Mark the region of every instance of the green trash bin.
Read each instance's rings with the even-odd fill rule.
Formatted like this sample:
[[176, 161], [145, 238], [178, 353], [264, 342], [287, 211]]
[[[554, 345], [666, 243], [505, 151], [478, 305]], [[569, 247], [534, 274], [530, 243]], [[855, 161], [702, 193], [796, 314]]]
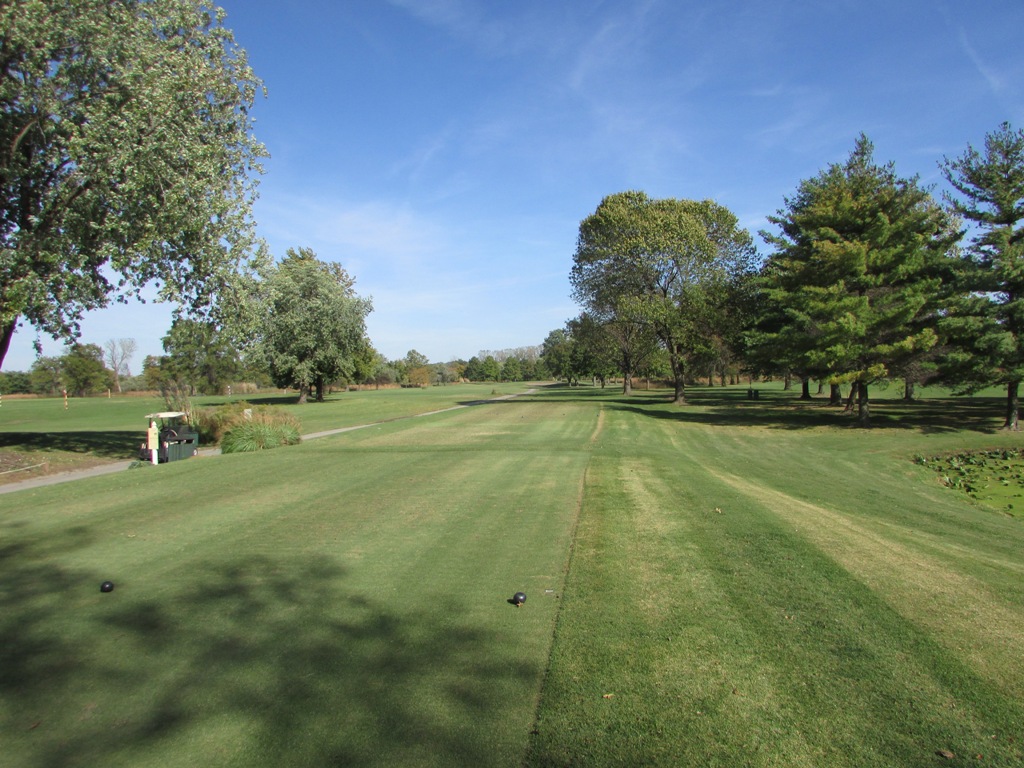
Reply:
[[140, 445], [140, 459], [153, 462], [155, 449], [155, 463], [164, 463], [189, 458], [198, 454], [199, 442], [198, 432], [186, 423], [184, 412], [162, 412], [146, 415], [148, 427], [146, 441]]
[[161, 460], [167, 462], [190, 458], [198, 454], [199, 435], [187, 425], [179, 427], [165, 427], [160, 433], [161, 446], [165, 455]]

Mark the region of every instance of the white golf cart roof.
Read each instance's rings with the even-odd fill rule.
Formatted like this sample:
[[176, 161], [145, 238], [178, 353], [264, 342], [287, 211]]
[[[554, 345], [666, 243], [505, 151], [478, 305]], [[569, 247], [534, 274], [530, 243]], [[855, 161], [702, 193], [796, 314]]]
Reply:
[[150, 419], [165, 419], [186, 416], [186, 412], [168, 411], [166, 412], [160, 412], [149, 414], [147, 414], [145, 418]]

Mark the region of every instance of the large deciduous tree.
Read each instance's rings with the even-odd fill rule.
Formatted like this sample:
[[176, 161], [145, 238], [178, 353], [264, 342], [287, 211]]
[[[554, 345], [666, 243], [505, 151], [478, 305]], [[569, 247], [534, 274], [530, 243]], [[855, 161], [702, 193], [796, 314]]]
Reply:
[[948, 330], [955, 347], [947, 357], [950, 374], [969, 392], [994, 384], [1005, 385], [1007, 394], [1004, 429], [1019, 430], [1019, 386], [1024, 377], [1024, 132], [1004, 123], [995, 131], [987, 135], [983, 152], [971, 147], [961, 156], [942, 164], [946, 177], [961, 197], [949, 199], [953, 211], [977, 227], [970, 245], [966, 250], [963, 271], [965, 295], [942, 325]]
[[728, 325], [737, 285], [752, 268], [755, 254], [751, 238], [728, 209], [710, 200], [651, 199], [644, 192], [632, 191], [606, 196], [595, 212], [581, 223], [571, 276], [574, 298], [589, 310], [599, 313], [614, 305], [626, 316], [652, 326], [668, 352], [675, 386], [674, 403], [685, 403], [685, 381], [688, 365], [706, 352], [707, 341]]
[[162, 340], [165, 355], [160, 361], [160, 369], [163, 380], [163, 388], [185, 393], [190, 397], [197, 392], [204, 394], [220, 394], [241, 374], [243, 367], [237, 348], [229, 337], [215, 323], [178, 317]]
[[75, 339], [83, 312], [138, 294], [145, 285], [156, 284], [160, 298], [199, 313], [213, 305], [218, 292], [249, 254], [252, 236], [251, 205], [264, 148], [252, 137], [249, 110], [261, 86], [223, 21], [224, 13], [206, 0], [8, 0], [0, 5], [0, 365], [20, 321], [56, 338]]
[[802, 374], [829, 378], [835, 382], [851, 382], [858, 393], [858, 422], [870, 426], [868, 385], [889, 377], [898, 368], [934, 349], [937, 342], [935, 327], [945, 299], [945, 276], [951, 274], [951, 254], [959, 235], [950, 218], [915, 179], [898, 178], [891, 163], [881, 167], [874, 162], [872, 143], [862, 134], [846, 162], [831, 165], [815, 177], [801, 182], [795, 197], [785, 199], [785, 208], [769, 219], [780, 231], [761, 234], [775, 249], [764, 272], [766, 295], [776, 306], [775, 334], [767, 339], [791, 366]]
[[62, 357], [46, 356], [39, 356], [33, 363], [30, 373], [31, 388], [33, 393], [37, 394], [58, 396], [65, 387], [65, 382]]
[[337, 263], [320, 261], [310, 248], [288, 249], [286, 256], [266, 277], [267, 308], [262, 335], [261, 350], [272, 378], [278, 386], [293, 386], [299, 389], [299, 402], [305, 402], [315, 387], [317, 401], [323, 401], [326, 386], [342, 378], [352, 378], [369, 344], [365, 329], [365, 319], [372, 308], [371, 300], [356, 296], [353, 278]]
[[620, 371], [618, 350], [616, 339], [608, 333], [607, 327], [590, 314], [586, 312], [567, 322], [566, 327], [571, 343], [571, 368], [575, 377], [589, 377], [600, 381], [603, 388], [606, 384], [607, 379]]
[[546, 368], [554, 378], [566, 380], [570, 384], [574, 383], [575, 375], [573, 368], [573, 354], [572, 350], [573, 344], [570, 334], [565, 328], [552, 330], [543, 341], [541, 357]]
[[104, 366], [102, 349], [97, 345], [76, 343], [69, 346], [65, 354], [60, 358], [64, 383], [69, 393], [75, 396], [81, 397], [99, 392], [108, 387], [110, 383], [110, 373]]

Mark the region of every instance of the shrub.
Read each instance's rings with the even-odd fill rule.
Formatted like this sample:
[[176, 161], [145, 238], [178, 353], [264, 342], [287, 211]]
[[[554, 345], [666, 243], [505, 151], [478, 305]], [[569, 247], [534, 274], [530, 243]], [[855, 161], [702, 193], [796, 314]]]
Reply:
[[254, 406], [244, 401], [239, 401], [212, 408], [206, 408], [196, 411], [193, 425], [200, 435], [200, 444], [208, 445], [223, 444], [228, 433], [244, 425], [261, 424], [279, 429], [282, 435], [294, 435], [295, 439], [290, 442], [284, 442], [278, 444], [291, 444], [298, 442], [300, 423], [294, 416], [266, 405]]

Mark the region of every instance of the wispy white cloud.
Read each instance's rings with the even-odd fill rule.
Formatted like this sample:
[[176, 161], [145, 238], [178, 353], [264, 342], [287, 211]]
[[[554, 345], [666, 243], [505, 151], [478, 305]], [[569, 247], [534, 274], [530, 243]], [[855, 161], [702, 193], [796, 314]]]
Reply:
[[837, 130], [831, 109], [834, 99], [826, 89], [818, 86], [780, 84], [757, 93], [751, 111], [756, 113], [760, 120], [749, 133], [750, 141], [762, 149], [784, 148], [791, 152], [809, 152], [818, 153], [834, 141], [837, 136], [849, 131]]
[[484, 6], [465, 0], [388, 0], [391, 4], [404, 10], [424, 22], [442, 29], [456, 39], [469, 43], [483, 51], [496, 55], [508, 50], [511, 37], [507, 25], [485, 17]]
[[987, 65], [971, 43], [965, 30], [961, 28], [959, 32], [959, 42], [961, 48], [991, 90], [997, 95], [1005, 90], [1005, 82], [1002, 76], [994, 69]]
[[574, 44], [575, 51], [569, 62], [564, 81], [572, 90], [579, 91], [608, 88], [610, 79], [625, 82], [627, 73], [632, 71], [645, 50], [645, 42], [651, 31], [650, 21], [653, 10], [658, 4], [653, 0], [641, 3], [621, 6], [617, 14], [603, 17], [597, 28], [590, 31], [584, 30], [585, 36]]
[[446, 240], [442, 227], [408, 207], [389, 201], [368, 201], [352, 202], [339, 199], [287, 196], [260, 201], [260, 219], [266, 223], [261, 230], [276, 250], [303, 245], [324, 249], [321, 258], [338, 258], [342, 261], [348, 253], [359, 257], [400, 261], [443, 250]]
[[450, 121], [437, 131], [421, 137], [414, 148], [404, 156], [400, 157], [393, 162], [390, 169], [391, 175], [395, 177], [404, 177], [413, 182], [418, 181], [430, 166], [444, 157], [445, 153], [453, 144], [456, 134], [454, 121]]

